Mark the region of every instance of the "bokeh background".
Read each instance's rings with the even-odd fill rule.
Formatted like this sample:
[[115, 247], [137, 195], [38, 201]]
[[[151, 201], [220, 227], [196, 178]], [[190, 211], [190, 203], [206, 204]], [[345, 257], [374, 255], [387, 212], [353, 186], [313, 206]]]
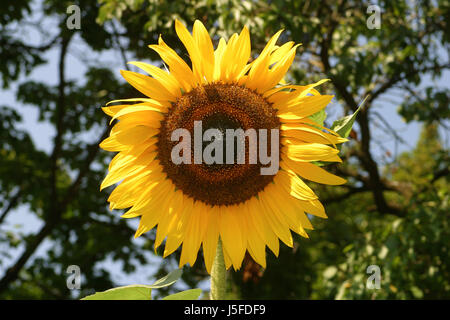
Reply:
[[[141, 60], [161, 66], [161, 59], [146, 46], [156, 43], [159, 35], [189, 63], [187, 53], [175, 34], [174, 20], [179, 19], [190, 27], [197, 18], [205, 24], [216, 44], [219, 36], [229, 37], [246, 25], [250, 28], [253, 54], [258, 54], [270, 36], [280, 29], [285, 30], [278, 42], [292, 41], [302, 43], [286, 82], [305, 84], [325, 78], [332, 80], [318, 88], [323, 93], [336, 95], [326, 110], [328, 127], [337, 118], [354, 112], [361, 101], [369, 95], [365, 107], [359, 114], [348, 143], [342, 148], [343, 164], [328, 166], [329, 170], [349, 180], [345, 186], [332, 187], [310, 184], [319, 194], [327, 210], [329, 220], [313, 219], [314, 230], [307, 239], [294, 236], [294, 249], [282, 245], [278, 259], [267, 250], [268, 267], [264, 271], [247, 256], [240, 271], [229, 273], [229, 298], [250, 299], [450, 299], [449, 120], [450, 81], [449, 40], [450, 3], [444, 0], [426, 1], [333, 1], [159, 0], [33, 0], [1, 0], [0, 8], [0, 299], [75, 299], [120, 285], [147, 284], [177, 268], [179, 251], [162, 261], [162, 253], [153, 249], [155, 232], [150, 232], [135, 241], [133, 237], [138, 220], [120, 219], [121, 211], [109, 211], [106, 200], [112, 187], [100, 193], [99, 186], [112, 155], [99, 149], [98, 144], [108, 133], [108, 118], [100, 109], [107, 101], [138, 96], [137, 92], [120, 78], [119, 69], [131, 69], [126, 61]], [[153, 293], [155, 298], [184, 289], [202, 287], [208, 293], [208, 279], [200, 252], [196, 265], [184, 267], [182, 280], [174, 286]], [[80, 290], [68, 290], [66, 268], [71, 265], [79, 265], [82, 277]], [[370, 265], [378, 266], [381, 274], [380, 289], [372, 289], [367, 286]], [[67, 19], [76, 11], [66, 12], [70, 5], [77, 5], [81, 16], [79, 29], [68, 29]], [[377, 11], [380, 15], [380, 27], [372, 28]]]

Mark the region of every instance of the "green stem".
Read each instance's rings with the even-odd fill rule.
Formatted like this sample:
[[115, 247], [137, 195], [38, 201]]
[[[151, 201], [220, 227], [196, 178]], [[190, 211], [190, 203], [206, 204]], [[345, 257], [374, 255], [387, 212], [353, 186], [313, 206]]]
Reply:
[[216, 254], [212, 267], [211, 272], [211, 285], [210, 296], [211, 300], [224, 300], [226, 293], [226, 270], [223, 252], [221, 240], [219, 237]]

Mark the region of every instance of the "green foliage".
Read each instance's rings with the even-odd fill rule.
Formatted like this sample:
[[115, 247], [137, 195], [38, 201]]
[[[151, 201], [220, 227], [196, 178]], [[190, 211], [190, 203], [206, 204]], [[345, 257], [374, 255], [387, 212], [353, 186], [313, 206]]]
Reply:
[[[436, 156], [441, 149], [435, 125], [434, 127], [425, 127], [416, 149], [400, 156], [398, 162], [400, 166], [395, 165], [394, 174], [395, 180], [400, 182], [415, 181], [412, 185], [416, 188], [406, 200], [409, 211], [404, 218], [389, 217], [385, 219], [375, 218], [370, 219], [368, 213], [360, 213], [354, 219], [361, 222], [356, 224], [357, 229], [356, 236], [349, 244], [342, 249], [342, 261], [326, 269], [319, 281], [323, 282], [328, 289], [325, 293], [334, 298], [345, 299], [424, 299], [450, 298], [450, 261], [448, 257], [450, 238], [448, 223], [450, 217], [448, 177], [433, 181], [434, 177], [430, 172], [436, 169]], [[366, 269], [369, 265], [379, 265], [381, 272], [381, 289], [367, 289], [365, 281], [368, 277]]]
[[[171, 272], [164, 277], [158, 280], [152, 285], [131, 285], [119, 287], [96, 293], [83, 298], [80, 300], [150, 300], [152, 299], [151, 295], [152, 289], [158, 289], [169, 286], [176, 282], [180, 277], [182, 273], [182, 269], [178, 269]], [[162, 300], [197, 300], [201, 293], [201, 289], [191, 289], [167, 296]]]
[[200, 289], [191, 289], [184, 291], [180, 292], [164, 297], [163, 300], [197, 300], [200, 296], [202, 292], [202, 290]]
[[[334, 121], [330, 129], [334, 131], [342, 137], [347, 138], [351, 131], [357, 115], [363, 105], [366, 98], [360, 105], [356, 111], [352, 114], [343, 117]], [[321, 126], [323, 126], [325, 121], [327, 117], [327, 114], [323, 108], [322, 110], [310, 116], [309, 118]], [[330, 164], [329, 162], [321, 161], [315, 161], [314, 164], [321, 166], [325, 166]], [[336, 146], [340, 150], [343, 144], [340, 144]], [[316, 128], [321, 129], [320, 126]]]
[[103, 292], [99, 292], [81, 299], [84, 300], [151, 300], [151, 288], [144, 285], [130, 285], [128, 286], [120, 287], [107, 290]]
[[[415, 299], [424, 298], [429, 299], [450, 298], [450, 265], [447, 258], [449, 250], [450, 233], [448, 229], [449, 214], [448, 197], [444, 195], [444, 190], [440, 190], [440, 195], [429, 196], [425, 204], [420, 204], [415, 201], [411, 201], [411, 209], [405, 219], [396, 219], [392, 221], [387, 221], [381, 225], [368, 223], [362, 224], [359, 229], [361, 236], [353, 241], [351, 245], [343, 250], [344, 261], [334, 267], [330, 267], [324, 271], [322, 280], [325, 286], [331, 288], [325, 293], [337, 299]], [[381, 289], [367, 289], [366, 280], [369, 276], [366, 269], [370, 265], [379, 265], [381, 272]], [[341, 285], [336, 287], [336, 282]]]
[[326, 113], [325, 109], [323, 109], [318, 112], [308, 117], [312, 120], [318, 124], [322, 126], [323, 126], [324, 122], [327, 117], [327, 113]]
[[[0, 70], [6, 87], [14, 80], [21, 79], [15, 84], [16, 104], [1, 106], [0, 123], [0, 203], [1, 207], [0, 228], [0, 275], [2, 281], [8, 268], [17, 266], [17, 274], [6, 292], [1, 281], [0, 297], [30, 299], [39, 298], [71, 298], [72, 294], [63, 280], [67, 276], [64, 271], [69, 265], [76, 264], [81, 268], [86, 285], [78, 294], [85, 295], [93, 288], [104, 290], [114, 286], [108, 271], [97, 266], [98, 262], [108, 258], [121, 263], [124, 272], [131, 272], [139, 265], [147, 261], [141, 248], [130, 245], [134, 229], [110, 213], [105, 204], [105, 195], [99, 192], [99, 181], [105, 176], [109, 156], [101, 152], [98, 147], [102, 133], [107, 134], [107, 120], [100, 108], [107, 102], [116, 98], [134, 95], [132, 89], [117, 80], [115, 73], [93, 61], [87, 62], [82, 81], [77, 80], [58, 66], [67, 66], [68, 51], [75, 31], [68, 31], [65, 25], [67, 3], [60, 1], [40, 2], [34, 7], [47, 18], [26, 25], [34, 32], [42, 32], [40, 23], [48, 23], [48, 18], [61, 23], [44, 37], [43, 45], [35, 45], [24, 40], [15, 21], [32, 19], [25, 9], [30, 7], [30, 1], [19, 1], [14, 4], [24, 15], [14, 15], [2, 5], [0, 16], [5, 23], [0, 31], [0, 56], [3, 62]], [[33, 106], [38, 112], [38, 121], [54, 129], [54, 138], [48, 152], [38, 149], [21, 116], [26, 111], [22, 105]], [[49, 49], [57, 53], [54, 57], [60, 61], [51, 61], [57, 69], [46, 79], [33, 80], [26, 77], [29, 72], [47, 61]], [[27, 219], [40, 222], [27, 227], [32, 231], [23, 232], [21, 226], [11, 226], [9, 222], [15, 220], [14, 210], [23, 205], [29, 212]], [[91, 1], [74, 2], [82, 8], [85, 15], [82, 23], [86, 26], [91, 18], [94, 24], [98, 11]], [[108, 50], [106, 30], [89, 35], [94, 38], [90, 49], [96, 49], [95, 45], [100, 45], [102, 50]], [[50, 241], [51, 245], [42, 256], [32, 256], [44, 240]], [[33, 260], [25, 267], [21, 266], [17, 254], [11, 255], [11, 248], [20, 248], [19, 253], [24, 261]], [[85, 33], [92, 32], [93, 28], [80, 31]], [[27, 59], [31, 55], [36, 55], [36, 59]], [[110, 239], [105, 242], [98, 239]]]
[[421, 94], [412, 92], [407, 98], [399, 107], [399, 112], [407, 122], [413, 121], [424, 121], [429, 122], [447, 120], [450, 118], [450, 89], [446, 88], [439, 90], [429, 87], [424, 92], [425, 96], [421, 98]]
[[339, 134], [341, 137], [346, 138], [348, 137], [351, 131], [357, 115], [360, 110], [363, 106], [365, 101], [366, 101], [367, 97], [366, 97], [353, 114], [346, 116], [333, 122], [332, 126], [329, 128]]

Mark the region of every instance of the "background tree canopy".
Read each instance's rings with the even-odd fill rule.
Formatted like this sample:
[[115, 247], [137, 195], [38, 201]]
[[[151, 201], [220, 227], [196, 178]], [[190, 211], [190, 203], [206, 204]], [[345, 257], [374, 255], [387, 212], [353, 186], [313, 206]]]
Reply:
[[[147, 233], [138, 241], [133, 239], [135, 223], [119, 218], [120, 213], [108, 211], [106, 200], [111, 189], [100, 193], [99, 185], [106, 173], [110, 155], [99, 149], [98, 145], [108, 134], [108, 119], [99, 108], [111, 100], [136, 96], [136, 91], [119, 78], [119, 69], [128, 69], [127, 61], [146, 60], [158, 65], [162, 62], [146, 45], [156, 43], [159, 35], [189, 63], [184, 48], [175, 33], [174, 20], [179, 19], [191, 27], [196, 18], [202, 21], [216, 39], [237, 32], [245, 25], [250, 28], [253, 54], [258, 54], [270, 35], [284, 28], [280, 42], [291, 41], [302, 43], [287, 81], [302, 84], [328, 78], [332, 80], [319, 88], [320, 92], [336, 95], [327, 111], [332, 122], [336, 116], [353, 113], [364, 97], [369, 96], [359, 115], [350, 140], [342, 149], [343, 164], [329, 166], [331, 171], [348, 179], [347, 185], [330, 188], [314, 185], [327, 209], [329, 219], [314, 221], [315, 228], [310, 239], [295, 238], [294, 249], [282, 246], [278, 260], [269, 252], [267, 269], [263, 270], [248, 257], [240, 271], [232, 273], [230, 298], [275, 299], [367, 299], [450, 298], [449, 158], [448, 147], [450, 83], [449, 78], [450, 2], [445, 0], [429, 1], [375, 1], [381, 10], [380, 29], [368, 28], [370, 1], [288, 1], [196, 0], [191, 1], [135, 0], [65, 1], [57, 0], [2, 0], [0, 11], [0, 66], [2, 93], [0, 114], [0, 299], [61, 299], [78, 298], [119, 285], [116, 273], [129, 274], [148, 266], [147, 277], [158, 277], [176, 268], [179, 252], [162, 261], [153, 250], [154, 232]], [[395, 109], [406, 122], [420, 123], [421, 135], [415, 146], [411, 146], [411, 137], [400, 132], [386, 110]], [[201, 255], [194, 266], [183, 268], [184, 285], [193, 288], [207, 278]], [[66, 267], [79, 265], [83, 276], [80, 291], [70, 291], [66, 285]], [[369, 265], [379, 266], [381, 273], [381, 289], [371, 289], [366, 286]], [[81, 10], [80, 29], [69, 29], [67, 8], [75, 3]], [[46, 130], [51, 137], [46, 148], [39, 147], [36, 142]], [[36, 123], [23, 122], [32, 108], [38, 116]], [[17, 215], [19, 209], [27, 211], [19, 226]], [[121, 268], [113, 270], [107, 266], [113, 261]], [[387, 146], [403, 146], [401, 153]]]

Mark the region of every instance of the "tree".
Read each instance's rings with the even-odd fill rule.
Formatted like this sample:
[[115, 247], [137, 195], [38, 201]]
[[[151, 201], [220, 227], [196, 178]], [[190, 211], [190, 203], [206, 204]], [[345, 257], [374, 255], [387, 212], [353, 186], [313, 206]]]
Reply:
[[[123, 261], [123, 270], [129, 271], [134, 269], [133, 258], [142, 263], [146, 261], [140, 248], [129, 244], [134, 231], [127, 224], [108, 212], [98, 184], [106, 172], [106, 156], [100, 153], [98, 145], [109, 133], [109, 126], [99, 107], [119, 94], [125, 96], [130, 95], [130, 89], [120, 83], [108, 68], [94, 66], [88, 61], [84, 81], [77, 81], [67, 74], [68, 56], [77, 41], [75, 32], [91, 50], [103, 50], [112, 44], [113, 35], [95, 22], [98, 12], [98, 5], [89, 1], [76, 2], [83, 9], [83, 29], [74, 31], [66, 28], [66, 9], [69, 2], [53, 1], [41, 2], [37, 4], [40, 13], [45, 19], [30, 20], [32, 3], [28, 1], [13, 2], [2, 6], [0, 40], [2, 44], [0, 55], [5, 63], [2, 71], [3, 87], [7, 88], [12, 82], [18, 80], [17, 103], [32, 105], [39, 109], [39, 120], [51, 124], [55, 130], [51, 152], [47, 153], [37, 149], [27, 131], [16, 129], [17, 124], [21, 122], [20, 109], [15, 106], [3, 106], [1, 120], [1, 195], [4, 205], [1, 215], [2, 228], [1, 240], [6, 246], [1, 255], [8, 255], [8, 246], [24, 248], [18, 258], [1, 274], [0, 293], [2, 297], [43, 298], [69, 298], [70, 293], [65, 284], [65, 270], [69, 265], [76, 264], [80, 266], [89, 288], [107, 289], [112, 286], [109, 272], [96, 267], [97, 263], [110, 255], [115, 260]], [[13, 210], [23, 204], [28, 204], [31, 213], [44, 223], [35, 234], [17, 234], [7, 228], [7, 217]], [[44, 81], [20, 80], [21, 76], [29, 74], [36, 67], [46, 63], [44, 55], [51, 50], [58, 51], [56, 85], [50, 85]], [[32, 46], [17, 36], [23, 25], [29, 26], [29, 30], [43, 33], [49, 40], [44, 45]], [[45, 257], [32, 258], [45, 239], [53, 242]], [[43, 29], [49, 18], [57, 19], [56, 27], [50, 31]], [[111, 238], [101, 243], [100, 238]], [[88, 134], [89, 140], [83, 138], [83, 134]]]

